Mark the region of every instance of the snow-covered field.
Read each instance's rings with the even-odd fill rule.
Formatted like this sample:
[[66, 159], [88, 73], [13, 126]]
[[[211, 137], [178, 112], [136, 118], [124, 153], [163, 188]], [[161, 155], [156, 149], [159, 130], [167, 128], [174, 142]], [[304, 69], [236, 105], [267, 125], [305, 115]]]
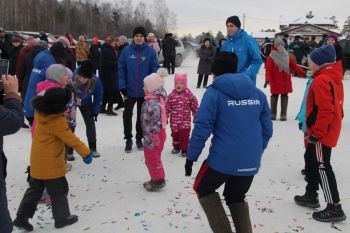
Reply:
[[[167, 130], [168, 135], [162, 158], [166, 173], [167, 187], [162, 191], [151, 193], [144, 190], [142, 183], [149, 179], [142, 152], [135, 149], [129, 154], [124, 154], [122, 111], [118, 111], [118, 116], [99, 115], [97, 126], [98, 149], [102, 156], [94, 160], [91, 165], [85, 165], [77, 155], [71, 172], [67, 175], [70, 187], [69, 198], [71, 213], [80, 216], [77, 224], [58, 230], [54, 226], [50, 206], [40, 205], [34, 217], [31, 221], [35, 228], [34, 232], [56, 232], [75, 233], [79, 232], [104, 233], [121, 233], [126, 232], [135, 233], [150, 232], [155, 233], [178, 232], [205, 233], [211, 232], [208, 223], [192, 188], [195, 176], [203, 159], [207, 157], [209, 141], [198, 163], [194, 164], [194, 172], [191, 178], [183, 176], [185, 159], [170, 153], [172, 148], [169, 126]], [[274, 134], [267, 149], [264, 153], [260, 172], [255, 178], [247, 197], [249, 204], [254, 233], [287, 233], [302, 232], [309, 233], [350, 232], [349, 221], [335, 224], [315, 222], [311, 217], [312, 210], [297, 206], [293, 200], [294, 195], [304, 193], [305, 183], [300, 171], [303, 167], [303, 137], [294, 118], [298, 112], [307, 80], [293, 78], [294, 93], [289, 96], [288, 122], [274, 121]], [[29, 161], [31, 138], [29, 129], [22, 129], [19, 133], [5, 138], [5, 150], [9, 160], [7, 181], [9, 206], [12, 217], [14, 217], [21, 199], [27, 187], [25, 169]], [[350, 217], [350, 144], [348, 144], [350, 137], [350, 105], [347, 94], [350, 90], [350, 80], [344, 80], [345, 98], [343, 129], [338, 145], [333, 151], [332, 164], [335, 171], [344, 212]], [[176, 72], [187, 73], [189, 86], [200, 101], [205, 89], [196, 89], [198, 58], [188, 58]], [[86, 142], [85, 129], [81, 116], [79, 116], [76, 133]], [[257, 87], [262, 88], [264, 81], [264, 69], [262, 68], [257, 79]], [[168, 76], [165, 89], [170, 92], [173, 86], [173, 76]], [[322, 209], [325, 205], [322, 192], [320, 198]], [[269, 89], [264, 89], [265, 93], [269, 96]], [[22, 232], [15, 228], [14, 232]]]

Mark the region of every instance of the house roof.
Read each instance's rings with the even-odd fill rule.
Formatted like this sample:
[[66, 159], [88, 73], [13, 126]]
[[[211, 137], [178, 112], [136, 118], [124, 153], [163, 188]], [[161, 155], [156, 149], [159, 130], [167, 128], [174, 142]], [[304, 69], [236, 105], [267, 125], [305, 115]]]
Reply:
[[[304, 24], [304, 25], [293, 27], [283, 31], [276, 33], [276, 35], [281, 35], [286, 33], [290, 34], [292, 32], [296, 33], [294, 34], [299, 34], [302, 32], [310, 34], [331, 33], [335, 33], [339, 35], [341, 35], [341, 31], [338, 29], [330, 29], [319, 26], [312, 24]], [[303, 30], [304, 28], [304, 32]]]
[[334, 21], [327, 17], [322, 17], [314, 16], [314, 17], [310, 19], [305, 16], [298, 17], [284, 16], [281, 15], [280, 17], [279, 24], [282, 25], [290, 25], [303, 24], [308, 23], [306, 24], [323, 25], [334, 25], [335, 27]]
[[278, 32], [254, 32], [250, 35], [254, 38], [263, 38], [267, 37], [270, 38], [274, 38], [276, 33]]

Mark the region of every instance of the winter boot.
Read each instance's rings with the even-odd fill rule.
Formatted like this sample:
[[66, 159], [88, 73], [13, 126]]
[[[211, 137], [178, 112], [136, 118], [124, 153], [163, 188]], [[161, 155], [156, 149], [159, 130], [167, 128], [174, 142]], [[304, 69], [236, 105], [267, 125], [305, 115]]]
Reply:
[[126, 153], [130, 153], [132, 150], [133, 143], [131, 139], [127, 139], [126, 142], [125, 151]]
[[101, 105], [99, 113], [106, 113], [106, 109], [105, 106]]
[[140, 150], [144, 150], [144, 148], [142, 140], [136, 140], [136, 145], [139, 151]]
[[252, 233], [252, 227], [250, 219], [249, 211], [249, 207], [247, 202], [243, 202], [241, 203], [234, 203], [229, 205], [229, 207], [233, 221], [235, 227], [236, 233]]
[[270, 98], [270, 102], [271, 114], [271, 118], [272, 120], [276, 120], [277, 108], [278, 99], [278, 95], [271, 95]]
[[296, 195], [294, 198], [294, 200], [298, 205], [313, 208], [319, 208], [320, 206], [319, 199], [318, 201], [318, 196], [317, 192], [312, 193], [308, 192], [304, 193], [306, 194], [299, 196], [300, 195]]
[[213, 232], [214, 233], [232, 233], [232, 230], [228, 219], [220, 198], [219, 193], [215, 192], [199, 199], [199, 201], [207, 217], [210, 226]]
[[200, 75], [199, 74], [197, 84], [197, 88], [201, 88], [200, 87], [202, 83], [203, 77], [204, 76]]
[[187, 157], [187, 151], [182, 151], [181, 154], [182, 157]]
[[55, 221], [55, 228], [62, 228], [66, 226], [71, 225], [77, 222], [78, 220], [78, 216], [74, 215], [71, 215], [66, 218], [61, 220]]
[[288, 95], [281, 95], [281, 111], [280, 120], [282, 121], [286, 121], [287, 119], [287, 115], [288, 99]]
[[171, 153], [174, 154], [176, 154], [180, 153], [180, 150], [175, 148], [173, 149], [172, 149]]
[[113, 116], [117, 116], [117, 113], [113, 111], [113, 106], [108, 106], [106, 113], [108, 115]]
[[148, 181], [143, 184], [144, 188], [148, 191], [157, 191], [165, 187], [166, 185], [166, 183], [164, 179], [160, 179], [158, 180], [152, 180]]
[[327, 207], [323, 210], [318, 212], [314, 212], [312, 215], [313, 219], [314, 219], [321, 222], [333, 222], [342, 221], [346, 220], [346, 216], [344, 213], [340, 204], [327, 204]]
[[23, 229], [27, 231], [33, 231], [34, 228], [33, 227], [29, 222], [28, 218], [25, 218], [19, 215], [17, 215], [16, 219], [13, 221], [13, 225], [21, 229]]

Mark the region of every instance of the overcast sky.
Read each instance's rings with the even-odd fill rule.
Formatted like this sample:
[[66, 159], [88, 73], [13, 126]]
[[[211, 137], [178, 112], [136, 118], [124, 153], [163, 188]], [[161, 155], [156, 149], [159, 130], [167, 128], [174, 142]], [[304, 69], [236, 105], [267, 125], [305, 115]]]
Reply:
[[[166, 0], [168, 8], [177, 14], [177, 24], [176, 33], [180, 36], [191, 32], [193, 36], [201, 33], [201, 32], [210, 30], [214, 33], [220, 30], [226, 33], [225, 22], [227, 17], [233, 15], [239, 16], [243, 26], [243, 15], [245, 12], [245, 30], [249, 33], [263, 29], [274, 28], [279, 31], [279, 19], [281, 15], [288, 16], [293, 16], [297, 17], [304, 16], [311, 10], [315, 16], [335, 16], [341, 29], [345, 20], [350, 14], [350, 0], [296, 0], [292, 1], [280, 0]], [[144, 3], [151, 4], [153, 0], [143, 0]], [[141, 0], [133, 0], [134, 6]], [[104, 1], [114, 1], [112, 0], [101, 0]]]

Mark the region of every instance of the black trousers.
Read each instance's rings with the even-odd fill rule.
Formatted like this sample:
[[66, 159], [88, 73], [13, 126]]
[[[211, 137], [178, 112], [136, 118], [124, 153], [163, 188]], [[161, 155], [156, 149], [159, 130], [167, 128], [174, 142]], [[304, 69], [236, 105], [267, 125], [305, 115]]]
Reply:
[[131, 140], [133, 136], [132, 133], [132, 121], [133, 111], [135, 103], [137, 103], [137, 111], [136, 132], [136, 140], [140, 140], [143, 138], [143, 134], [141, 126], [141, 110], [144, 99], [143, 97], [135, 98], [131, 97], [127, 97], [127, 98], [124, 103], [123, 121], [124, 129], [124, 139]]
[[84, 107], [79, 107], [81, 113], [86, 127], [86, 133], [88, 141], [89, 147], [92, 150], [96, 151], [96, 140], [97, 142], [96, 135], [96, 131], [95, 122], [92, 115], [93, 114], [93, 110], [92, 106], [88, 106]]
[[201, 86], [203, 78], [204, 76], [203, 87], [204, 87], [208, 86], [207, 85], [209, 75], [198, 74], [200, 75], [198, 75], [197, 88], [199, 88]]
[[164, 61], [169, 74], [174, 74], [175, 72], [175, 64], [176, 56], [167, 56]]
[[7, 161], [4, 155], [1, 151], [0, 154], [0, 203], [0, 232], [3, 233], [11, 233], [13, 229], [12, 222], [8, 208], [8, 204], [6, 192], [6, 184], [5, 180], [6, 168]]
[[215, 192], [221, 185], [225, 184], [223, 195], [225, 199], [227, 205], [235, 203], [240, 203], [244, 202], [246, 194], [250, 188], [253, 180], [254, 176], [235, 176], [224, 174], [213, 169], [209, 167], [206, 161], [204, 161], [200, 170], [196, 178], [194, 186], [194, 190], [195, 190], [199, 199], [211, 194]]
[[339, 203], [339, 192], [338, 192], [336, 179], [330, 163], [331, 155], [331, 150], [333, 149], [324, 145], [319, 142], [315, 143], [317, 144], [308, 143], [304, 156], [305, 162], [305, 168], [307, 180], [306, 192], [315, 192], [319, 189], [319, 185], [321, 184], [326, 202], [332, 204]]
[[69, 190], [68, 183], [65, 176], [59, 178], [50, 180], [39, 180], [31, 178], [29, 183], [29, 187], [26, 191], [23, 197], [17, 212], [17, 215], [26, 218], [31, 218], [34, 216], [39, 200], [41, 199], [44, 188], [46, 188], [49, 195], [51, 199], [52, 205], [52, 211], [53, 217], [55, 221], [59, 221], [64, 219], [71, 215], [70, 213], [67, 196]]

